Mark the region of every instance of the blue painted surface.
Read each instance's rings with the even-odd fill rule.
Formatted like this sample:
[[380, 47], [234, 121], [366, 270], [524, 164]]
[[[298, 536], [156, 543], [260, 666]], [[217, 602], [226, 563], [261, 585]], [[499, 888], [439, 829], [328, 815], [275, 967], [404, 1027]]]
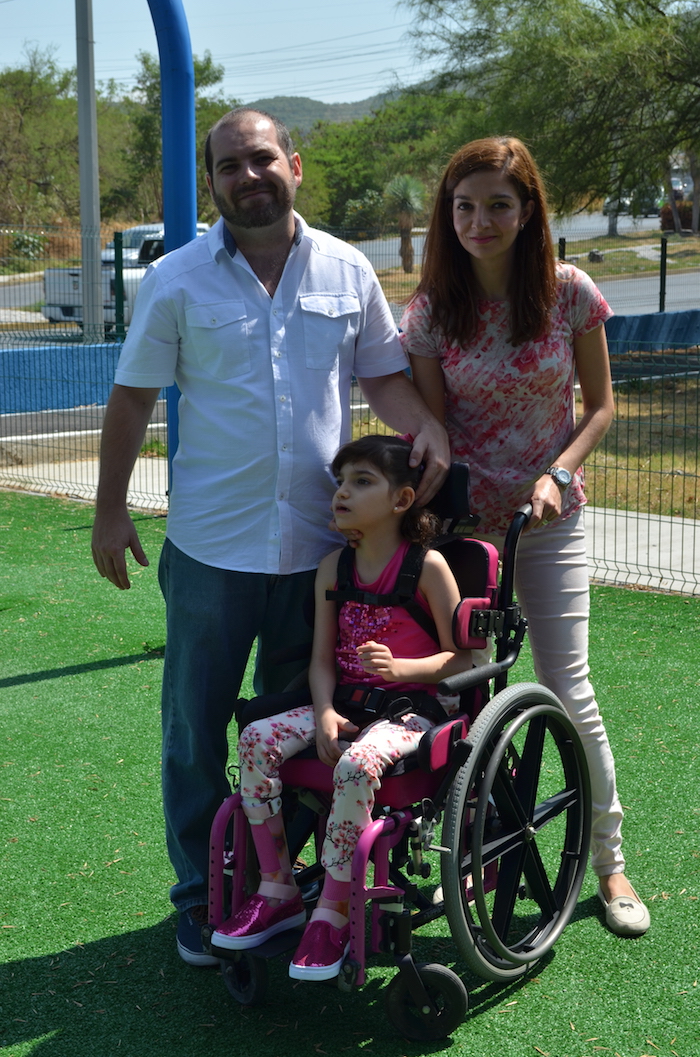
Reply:
[[112, 386], [118, 357], [121, 346], [113, 342], [97, 344], [63, 344], [0, 349], [0, 414], [62, 409], [106, 403]]
[[[196, 195], [195, 99], [192, 50], [188, 26], [182, 0], [148, 0], [157, 38], [161, 76], [162, 153], [165, 239], [166, 253], [196, 237], [197, 202]], [[167, 427], [170, 483], [172, 481], [172, 463], [178, 444], [178, 410], [179, 390], [174, 385], [167, 390]]]
[[679, 312], [654, 313], [632, 316], [614, 316], [605, 323], [606, 332], [609, 344], [615, 342], [615, 351], [619, 353], [627, 352], [640, 347], [652, 351], [660, 351], [671, 346], [691, 346], [700, 344], [700, 310], [690, 310]]

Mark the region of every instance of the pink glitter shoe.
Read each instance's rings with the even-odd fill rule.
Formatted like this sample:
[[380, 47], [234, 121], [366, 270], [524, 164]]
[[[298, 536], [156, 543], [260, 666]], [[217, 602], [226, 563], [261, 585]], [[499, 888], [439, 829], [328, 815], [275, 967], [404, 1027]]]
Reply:
[[331, 979], [338, 975], [345, 956], [349, 948], [350, 926], [346, 918], [333, 910], [318, 908], [307, 926], [295, 955], [289, 966], [289, 976], [294, 979], [320, 981]]
[[[213, 933], [211, 940], [213, 946], [224, 949], [237, 950], [249, 949], [261, 945], [269, 938], [279, 933], [306, 924], [306, 914], [300, 890], [294, 885], [284, 885], [263, 881], [260, 885], [257, 893], [250, 897], [239, 910]], [[270, 907], [265, 897], [275, 898], [285, 900], [275, 907]]]

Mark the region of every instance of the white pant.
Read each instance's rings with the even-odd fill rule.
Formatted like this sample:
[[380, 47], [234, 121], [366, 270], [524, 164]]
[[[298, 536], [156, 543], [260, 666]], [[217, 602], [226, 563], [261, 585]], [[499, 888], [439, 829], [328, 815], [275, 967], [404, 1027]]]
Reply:
[[516, 564], [515, 587], [518, 600], [528, 621], [528, 633], [538, 680], [559, 697], [576, 727], [583, 743], [590, 772], [592, 796], [592, 834], [591, 865], [597, 876], [624, 872], [625, 862], [621, 850], [621, 825], [623, 814], [616, 788], [615, 765], [608, 739], [589, 678], [588, 651], [588, 629], [590, 598], [583, 518], [583, 511], [539, 530], [524, 533], [519, 544]]

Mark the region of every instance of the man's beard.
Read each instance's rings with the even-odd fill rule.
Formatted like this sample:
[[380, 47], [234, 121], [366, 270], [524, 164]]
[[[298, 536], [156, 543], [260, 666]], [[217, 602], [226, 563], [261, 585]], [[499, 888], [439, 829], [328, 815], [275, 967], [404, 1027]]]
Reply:
[[212, 189], [212, 197], [223, 218], [233, 226], [245, 229], [267, 227], [284, 218], [292, 210], [296, 193], [296, 184], [291, 181], [283, 185], [264, 184], [258, 189], [268, 191], [272, 197], [266, 201], [248, 200], [248, 205], [242, 208], [236, 203], [231, 201]]

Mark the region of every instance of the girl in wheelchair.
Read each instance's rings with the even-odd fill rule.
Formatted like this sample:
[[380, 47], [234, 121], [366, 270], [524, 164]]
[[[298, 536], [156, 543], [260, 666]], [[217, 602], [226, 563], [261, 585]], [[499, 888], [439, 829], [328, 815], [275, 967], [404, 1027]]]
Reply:
[[458, 698], [440, 699], [435, 688], [441, 679], [472, 666], [471, 652], [454, 648], [451, 619], [461, 596], [445, 557], [427, 546], [440, 527], [433, 515], [414, 504], [422, 469], [409, 467], [410, 443], [398, 437], [368, 436], [343, 446], [331, 466], [338, 485], [331, 505], [338, 530], [357, 541], [328, 555], [319, 566], [315, 585], [316, 611], [309, 680], [311, 703], [247, 725], [239, 739], [240, 790], [259, 863], [261, 880], [258, 890], [211, 938], [217, 947], [235, 951], [253, 948], [280, 932], [306, 923], [302, 896], [295, 883], [282, 820], [280, 764], [315, 742], [319, 758], [334, 769], [332, 802], [320, 859], [326, 871], [323, 889], [289, 968], [291, 978], [322, 981], [338, 975], [349, 941], [348, 907], [352, 856], [360, 836], [371, 821], [376, 792], [387, 769], [414, 750], [424, 732], [458, 707]]

